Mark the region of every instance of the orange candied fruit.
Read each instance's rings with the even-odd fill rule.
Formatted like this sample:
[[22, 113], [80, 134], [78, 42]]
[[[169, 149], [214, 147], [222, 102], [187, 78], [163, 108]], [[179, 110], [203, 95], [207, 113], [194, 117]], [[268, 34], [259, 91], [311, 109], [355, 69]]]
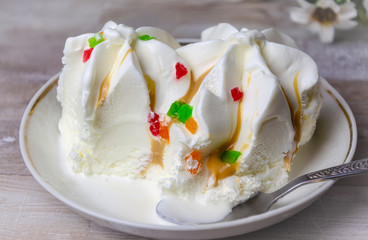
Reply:
[[159, 131], [159, 135], [161, 138], [166, 140], [167, 142], [168, 143], [170, 139], [169, 136], [169, 128], [166, 124], [165, 126], [164, 123], [161, 123]]
[[201, 160], [201, 156], [198, 150], [193, 150], [190, 154], [190, 156], [193, 158], [191, 159], [197, 160]]
[[196, 121], [195, 121], [193, 117], [192, 117], [188, 119], [185, 124], [185, 126], [193, 135], [196, 132], [198, 125]]
[[187, 164], [187, 171], [193, 175], [196, 175], [200, 170], [202, 166], [202, 159], [200, 154], [199, 151], [195, 150], [194, 150], [184, 158]]

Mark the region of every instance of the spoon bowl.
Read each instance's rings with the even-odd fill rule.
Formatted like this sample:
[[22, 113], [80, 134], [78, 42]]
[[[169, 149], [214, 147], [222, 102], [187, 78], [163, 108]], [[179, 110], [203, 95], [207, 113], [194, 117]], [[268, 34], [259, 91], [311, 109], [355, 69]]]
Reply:
[[[186, 212], [192, 212], [194, 209], [189, 209], [189, 205], [181, 203], [176, 204], [166, 198], [162, 199], [156, 206], [156, 211], [159, 216], [164, 219], [171, 222], [182, 225], [190, 225], [203, 224], [215, 222], [224, 222], [243, 218], [263, 213], [269, 211], [272, 206], [280, 199], [289, 193], [303, 185], [334, 179], [338, 179], [351, 176], [368, 173], [368, 158], [354, 161], [348, 163], [332, 167], [309, 173], [296, 178], [281, 188], [274, 192], [268, 193], [259, 192], [245, 202], [235, 206], [227, 216], [226, 212], [220, 220], [219, 217], [207, 221], [200, 218], [190, 217], [186, 214], [177, 214], [176, 208]], [[206, 209], [205, 205], [202, 209]]]

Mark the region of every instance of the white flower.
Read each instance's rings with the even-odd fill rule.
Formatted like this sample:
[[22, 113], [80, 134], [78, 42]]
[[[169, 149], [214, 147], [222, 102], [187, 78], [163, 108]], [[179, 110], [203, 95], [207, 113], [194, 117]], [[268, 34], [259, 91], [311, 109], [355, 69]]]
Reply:
[[357, 16], [357, 11], [355, 7], [354, 3], [346, 0], [318, 0], [314, 1], [298, 0], [301, 7], [302, 8], [294, 7], [290, 9], [290, 16], [291, 20], [295, 22], [300, 24], [305, 25], [314, 33], [318, 33], [320, 38], [322, 42], [328, 43], [333, 41], [335, 32], [335, 28], [340, 29], [350, 29], [355, 27], [358, 23], [358, 22], [351, 20]]
[[366, 14], [368, 17], [368, 0], [363, 0], [363, 5], [365, 9]]

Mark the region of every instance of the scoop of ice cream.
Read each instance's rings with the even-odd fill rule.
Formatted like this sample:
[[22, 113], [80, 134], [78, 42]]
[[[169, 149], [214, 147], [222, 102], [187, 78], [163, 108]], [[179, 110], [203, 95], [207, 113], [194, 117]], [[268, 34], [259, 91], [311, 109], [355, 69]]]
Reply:
[[109, 21], [100, 33], [83, 35], [67, 39], [63, 59], [64, 67], [60, 78], [57, 97], [63, 108], [59, 126], [64, 144], [74, 171], [89, 174], [110, 174], [124, 176], [141, 177], [149, 181], [155, 181], [162, 190], [163, 195], [170, 195], [201, 202], [223, 203], [233, 206], [247, 199], [257, 191], [273, 191], [286, 183], [292, 160], [299, 147], [312, 137], [322, 101], [316, 65], [311, 58], [297, 48], [295, 42], [289, 37], [273, 28], [262, 31], [243, 29], [239, 30], [229, 24], [220, 24], [202, 31], [202, 41], [181, 47], [171, 35], [161, 29], [146, 27], [135, 29]]

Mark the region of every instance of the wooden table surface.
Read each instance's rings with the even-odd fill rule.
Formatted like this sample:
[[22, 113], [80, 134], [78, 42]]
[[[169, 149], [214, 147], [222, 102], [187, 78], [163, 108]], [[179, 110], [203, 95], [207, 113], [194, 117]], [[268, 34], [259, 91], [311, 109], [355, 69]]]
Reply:
[[[309, 54], [317, 63], [321, 73], [341, 94], [349, 104], [357, 120], [358, 132], [358, 142], [355, 159], [368, 157], [368, 30], [367, 26], [346, 32], [338, 32], [335, 43], [329, 45], [321, 44], [316, 36], [312, 35], [302, 27], [290, 22], [288, 15], [288, 7], [295, 5], [296, 1], [212, 1], [208, 0], [196, 1], [156, 0], [152, 1], [116, 0], [77, 0], [50, 1], [44, 0], [18, 0], [8, 1], [0, 0], [1, 5], [0, 12], [0, 239], [145, 239], [102, 227], [73, 212], [41, 187], [32, 176], [26, 167], [19, 151], [18, 134], [21, 117], [28, 102], [35, 93], [48, 79], [61, 70], [61, 58], [66, 37], [99, 30], [107, 20], [111, 20], [135, 27], [147, 25], [163, 28], [177, 37], [198, 37], [201, 30], [219, 22], [231, 22], [234, 26], [262, 29], [274, 26], [295, 38], [300, 48]], [[258, 231], [230, 239], [368, 239], [368, 176], [358, 176], [339, 181], [322, 197], [310, 206], [294, 216], [280, 223]]]

